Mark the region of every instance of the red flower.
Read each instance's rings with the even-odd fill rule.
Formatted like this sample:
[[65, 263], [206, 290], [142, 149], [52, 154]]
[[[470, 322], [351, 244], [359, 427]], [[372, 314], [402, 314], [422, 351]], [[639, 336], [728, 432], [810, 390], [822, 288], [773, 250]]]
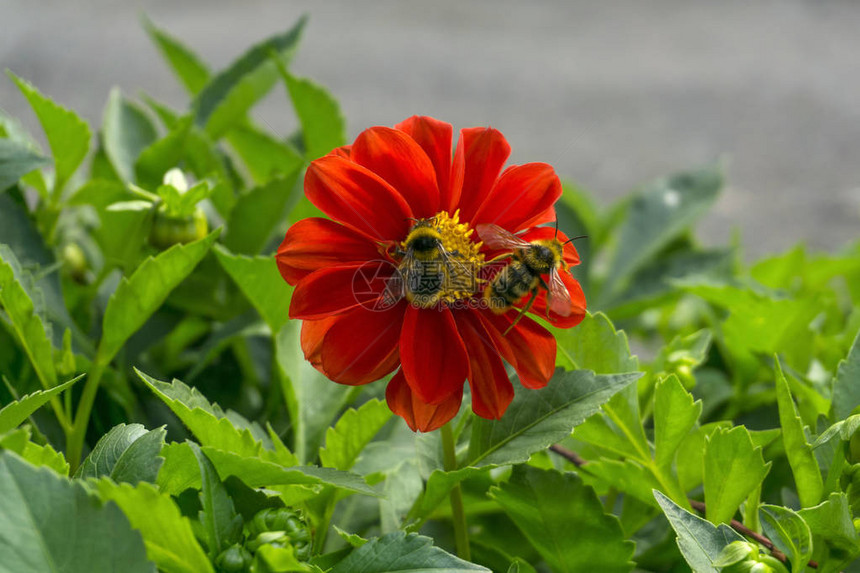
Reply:
[[[465, 379], [470, 383], [473, 411], [483, 418], [500, 419], [514, 395], [503, 361], [511, 365], [526, 388], [545, 387], [555, 368], [556, 343], [550, 332], [525, 315], [505, 334], [521, 310], [515, 307], [499, 315], [483, 305], [481, 275], [494, 253], [480, 243], [473, 230], [478, 224], [492, 223], [529, 241], [553, 238], [555, 228], [535, 226], [555, 221], [554, 204], [563, 190], [552, 167], [540, 162], [502, 168], [511, 150], [502, 134], [491, 128], [462, 129], [456, 152], [452, 154], [452, 126], [432, 118], [415, 116], [392, 128], [374, 127], [363, 131], [351, 146], [340, 148], [310, 164], [304, 179], [308, 199], [332, 219], [310, 218], [291, 226], [276, 256], [281, 274], [294, 288], [289, 317], [303, 320], [301, 342], [305, 357], [328, 378], [343, 384], [366, 384], [396, 371], [385, 393], [391, 410], [405, 419], [413, 430], [430, 431], [450, 420], [459, 411]], [[431, 288], [432, 297], [401, 296], [404, 280], [437, 278], [422, 261], [417, 276], [408, 272], [411, 251], [403, 244], [421, 221], [439, 233], [438, 245], [447, 257], [438, 263], [449, 266], [438, 278], [473, 280], [471, 288], [447, 285]], [[561, 277], [571, 296], [571, 309], [564, 317], [547, 308], [546, 291], [541, 288], [530, 311], [563, 328], [577, 325], [585, 314], [585, 299], [578, 282], [564, 270]], [[580, 262], [571, 243], [564, 246], [564, 261], [570, 266]], [[523, 308], [529, 298], [525, 295], [516, 305]]]

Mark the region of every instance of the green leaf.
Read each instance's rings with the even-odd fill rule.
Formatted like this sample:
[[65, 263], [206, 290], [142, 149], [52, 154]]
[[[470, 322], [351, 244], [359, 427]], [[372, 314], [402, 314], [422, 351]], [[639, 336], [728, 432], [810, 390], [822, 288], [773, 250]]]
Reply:
[[286, 86], [302, 128], [302, 137], [307, 159], [312, 160], [322, 156], [334, 149], [346, 143], [346, 131], [345, 120], [337, 102], [324, 88], [305, 78], [298, 78], [283, 70], [283, 76]]
[[161, 305], [173, 289], [188, 276], [208, 251], [214, 241], [220, 233], [220, 229], [216, 229], [206, 237], [192, 243], [175, 245], [154, 257], [147, 258], [129, 278], [124, 277], [108, 301], [103, 321], [103, 334], [98, 351], [98, 358], [102, 364], [107, 364], [125, 343]]
[[604, 493], [608, 487], [612, 487], [650, 505], [654, 505], [652, 490], [663, 487], [656, 479], [651, 471], [639, 463], [629, 459], [621, 461], [603, 458], [596, 461], [590, 461], [582, 470], [584, 480]]
[[220, 245], [216, 245], [214, 251], [220, 263], [274, 333], [278, 332], [289, 319], [289, 308], [292, 290], [284, 280], [279, 271], [274, 257], [249, 257], [233, 254]]
[[50, 444], [42, 445], [30, 442], [31, 434], [30, 428], [25, 426], [4, 434], [0, 434], [0, 450], [5, 449], [14, 452], [31, 464], [38, 467], [45, 466], [64, 476], [68, 476], [69, 465], [62, 453], [55, 450]]
[[341, 470], [349, 470], [354, 464], [363, 449], [376, 435], [391, 417], [392, 413], [385, 402], [375, 399], [367, 402], [357, 409], [349, 409], [340, 418], [334, 427], [330, 427], [326, 433], [325, 447], [320, 449], [320, 459], [323, 465]]
[[288, 60], [297, 46], [306, 18], [302, 17], [290, 30], [282, 34], [274, 36], [250, 49], [226, 69], [215, 76], [197, 95], [192, 105], [196, 124], [206, 129], [207, 133], [214, 137], [224, 132], [241, 119], [255, 102], [271, 89], [277, 78], [276, 64], [272, 61], [274, 55], [283, 60]]
[[54, 196], [58, 196], [67, 182], [81, 164], [89, 149], [91, 134], [89, 126], [75, 112], [57, 104], [42, 94], [28, 82], [7, 71], [8, 75], [17, 85], [29, 102], [41, 124], [51, 149], [55, 168]]
[[447, 553], [443, 550], [433, 546], [433, 539], [415, 534], [406, 534], [402, 532], [394, 532], [379, 538], [373, 538], [363, 545], [355, 549], [344, 559], [327, 572], [330, 573], [424, 573], [437, 572], [441, 573], [490, 572], [486, 568], [462, 560]]
[[116, 483], [126, 482], [133, 484], [140, 482], [155, 483], [160, 468], [164, 461], [160, 454], [166, 433], [164, 428], [148, 431], [141, 424], [119, 424], [102, 437], [78, 469], [75, 478], [92, 478], [109, 477]]
[[612, 396], [636, 380], [641, 373], [633, 373], [610, 375], [596, 375], [592, 372], [580, 370], [568, 372], [558, 370], [545, 388], [538, 390], [528, 390], [516, 385], [516, 394], [503, 419], [493, 421], [481, 419], [474, 420], [468, 455], [469, 465], [509, 464], [527, 461], [531, 454], [559, 441], [569, 436], [575, 426], [594, 413]]
[[606, 572], [628, 572], [635, 566], [631, 561], [635, 544], [626, 540], [619, 521], [615, 516], [605, 514], [601, 503], [594, 491], [574, 473], [563, 474], [554, 470], [544, 470], [524, 465], [515, 467], [509, 481], [491, 489], [489, 496], [496, 500], [537, 550], [555, 573], [570, 573], [587, 570]]
[[824, 491], [822, 478], [818, 463], [811, 447], [806, 440], [803, 424], [795, 406], [778, 358], [776, 358], [775, 377], [777, 399], [782, 436], [786, 454], [794, 476], [798, 494], [802, 507], [812, 507], [820, 502]]
[[618, 247], [611, 262], [607, 281], [604, 287], [605, 295], [610, 295], [621, 290], [629, 278], [663, 248], [706, 212], [715, 201], [723, 184], [723, 178], [719, 165], [711, 165], [697, 171], [683, 172], [650, 184], [635, 195], [629, 205], [626, 216], [619, 231]]
[[33, 301], [21, 281], [23, 271], [13, 251], [6, 244], [0, 244], [0, 303], [3, 307], [18, 340], [24, 349], [43, 387], [50, 388], [56, 386], [57, 376], [54, 363], [52, 343], [48, 327], [36, 311]]
[[835, 547], [846, 553], [853, 552], [856, 556], [860, 551], [860, 539], [853, 523], [848, 495], [843, 492], [835, 492], [830, 494], [829, 498], [816, 506], [799, 510], [798, 514], [809, 527], [813, 535], [819, 536]]
[[232, 211], [224, 242], [225, 246], [235, 253], [254, 255], [260, 253], [268, 244], [279, 225], [283, 222], [285, 215], [297, 201], [300, 195], [300, 188], [296, 186], [297, 170], [287, 176], [274, 178], [265, 184], [239, 196]]
[[295, 173], [303, 166], [304, 162], [303, 156], [288, 143], [279, 141], [267, 133], [248, 125], [241, 125], [234, 128], [227, 133], [227, 139], [242, 159], [254, 180], [261, 184], [265, 184], [278, 175], [286, 175]]
[[781, 551], [790, 559], [793, 571], [803, 571], [812, 556], [813, 542], [809, 526], [805, 522], [798, 514], [788, 508], [772, 505], [764, 504], [759, 507], [759, 512], [764, 533], [773, 543]]
[[717, 527], [705, 520], [685, 510], [661, 493], [655, 490], [653, 494], [675, 532], [677, 536], [677, 544], [685, 560], [696, 573], [720, 573], [714, 565], [724, 548], [734, 541], [745, 541], [739, 534], [725, 524], [721, 524]]
[[210, 558], [213, 559], [222, 551], [231, 545], [240, 541], [242, 533], [242, 516], [236, 513], [233, 503], [210, 460], [194, 442], [187, 442], [198, 462], [202, 483], [201, 491], [199, 496], [202, 508], [199, 513], [199, 519], [204, 531]]
[[106, 155], [117, 174], [126, 182], [135, 182], [135, 164], [142, 151], [151, 145], [157, 139], [157, 133], [148, 116], [137, 106], [124, 98], [118, 88], [114, 88], [111, 92], [104, 113], [102, 132], [103, 144]]
[[754, 448], [749, 432], [741, 425], [728, 430], [717, 428], [705, 442], [704, 465], [704, 489], [708, 520], [714, 523], [725, 523], [731, 520], [741, 502], [745, 500], [748, 494], [760, 485], [770, 468], [770, 462], [765, 463], [760, 448]]
[[138, 181], [142, 187], [149, 189], [157, 189], [162, 182], [165, 174], [172, 168], [176, 167], [184, 157], [187, 142], [192, 121], [190, 117], [184, 117], [163, 137], [155, 141], [141, 151], [135, 163], [135, 171]]
[[143, 21], [146, 30], [166, 60], [177, 77], [183, 84], [191, 95], [196, 95], [209, 81], [210, 73], [206, 65], [187, 47], [176, 38], [155, 26], [152, 21], [144, 16]]
[[695, 401], [690, 393], [686, 391], [684, 387], [674, 374], [657, 383], [655, 391], [654, 415], [655, 460], [660, 467], [671, 467], [675, 454], [681, 443], [694, 427], [698, 420], [702, 410], [702, 401]]
[[134, 487], [128, 484], [116, 484], [106, 479], [102, 479], [96, 484], [99, 494], [103, 499], [115, 502], [125, 514], [132, 526], [142, 534], [148, 558], [158, 566], [159, 571], [166, 573], [214, 573], [213, 567], [194, 535], [190, 520], [180, 513], [179, 508], [169, 495], [164, 494], [148, 483], [141, 483]]
[[0, 139], [0, 193], [15, 184], [21, 177], [38, 168], [50, 164], [50, 160], [36, 153], [24, 145], [15, 142], [9, 139]]
[[263, 451], [263, 443], [257, 439], [249, 428], [238, 428], [217, 405], [210, 404], [203, 395], [178, 380], [168, 383], [154, 379], [136, 369], [138, 375], [184, 424], [202, 445], [215, 447], [242, 455], [257, 456]]
[[84, 376], [80, 376], [45, 391], [37, 391], [30, 394], [8, 404], [0, 410], [0, 435], [15, 428], [49, 400], [68, 388]]
[[0, 452], [0, 515], [5, 516], [0, 522], [0, 573], [39, 573], [59, 571], [66, 573], [155, 573], [155, 566], [147, 561], [144, 544], [139, 533], [132, 530], [127, 519], [116, 505], [101, 503], [97, 498], [90, 496], [82, 485], [68, 480], [45, 468], [33, 468], [12, 452]]
[[[323, 468], [312, 466], [285, 466], [264, 453], [260, 456], [246, 456], [203, 445], [202, 450], [213, 464], [222, 480], [234, 475], [249, 487], [265, 487], [291, 485], [313, 486], [326, 485], [350, 492], [377, 497], [376, 491], [368, 485], [360, 475], [328, 468]], [[199, 487], [199, 472], [189, 464], [190, 454], [184, 445], [172, 444], [164, 449], [166, 461], [159, 478], [159, 484], [163, 491], [177, 495], [189, 487]]]
[[638, 359], [631, 354], [626, 334], [622, 331], [616, 331], [608, 317], [602, 313], [588, 314], [577, 327], [568, 329], [550, 328], [556, 337], [558, 350], [557, 364], [569, 370], [582, 369], [592, 370], [598, 374], [612, 374], [636, 371], [638, 367]]
[[833, 382], [832, 414], [837, 419], [843, 419], [850, 415], [860, 404], [860, 386], [857, 382], [860, 378], [860, 333], [858, 333], [846, 358], [839, 363], [837, 374]]

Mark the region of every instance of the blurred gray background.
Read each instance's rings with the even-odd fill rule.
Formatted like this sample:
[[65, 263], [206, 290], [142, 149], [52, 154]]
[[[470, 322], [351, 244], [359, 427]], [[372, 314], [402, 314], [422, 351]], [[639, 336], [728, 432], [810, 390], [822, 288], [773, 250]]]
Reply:
[[[188, 99], [139, 23], [141, 13], [197, 51], [215, 70], [225, 66], [250, 45], [291, 26], [302, 12], [311, 17], [292, 70], [326, 85], [341, 103], [352, 138], [365, 126], [390, 125], [416, 113], [433, 115], [459, 126], [492, 125], [505, 133], [513, 148], [512, 162], [547, 161], [564, 177], [588, 189], [605, 206], [642, 181], [726, 157], [730, 184], [701, 229], [706, 244], [726, 243], [734, 228], [740, 228], [748, 259], [785, 249], [802, 240], [813, 248], [833, 250], [858, 237], [860, 226], [860, 1], [673, 1], [539, 2], [438, 0], [434, 2], [396, 1], [228, 1], [0, 0], [0, 67], [11, 69], [97, 126], [110, 88], [116, 84], [132, 97], [145, 90], [157, 99], [182, 108]], [[293, 128], [291, 110], [280, 87], [259, 108], [258, 117], [284, 136]], [[37, 122], [11, 80], [0, 78], [0, 106], [38, 134]]]

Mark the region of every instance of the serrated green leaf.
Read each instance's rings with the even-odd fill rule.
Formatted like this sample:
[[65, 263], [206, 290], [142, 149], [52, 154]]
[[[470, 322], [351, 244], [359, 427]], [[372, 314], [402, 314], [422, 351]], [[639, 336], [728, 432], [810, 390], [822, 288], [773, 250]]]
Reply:
[[701, 413], [702, 405], [701, 401], [694, 401], [693, 397], [684, 387], [674, 374], [657, 383], [655, 390], [654, 415], [655, 459], [659, 467], [670, 467], [674, 459], [674, 455], [683, 440], [693, 428], [697, 422]]
[[175, 245], [154, 257], [147, 258], [129, 278], [124, 277], [108, 302], [103, 321], [103, 334], [98, 351], [98, 357], [102, 364], [107, 364], [125, 343], [161, 305], [170, 293], [194, 268], [206, 254], [220, 232], [219, 228], [206, 237], [192, 243]]
[[199, 497], [202, 508], [199, 513], [199, 519], [205, 533], [210, 558], [213, 559], [229, 546], [240, 541], [242, 533], [242, 517], [236, 512], [232, 502], [212, 463], [194, 442], [187, 442], [198, 462], [202, 485]]
[[708, 520], [714, 523], [726, 523], [730, 521], [741, 503], [751, 491], [760, 485], [769, 470], [771, 462], [765, 463], [760, 448], [754, 448], [749, 432], [741, 425], [728, 430], [718, 428], [705, 440], [704, 463], [704, 489]]
[[157, 133], [148, 116], [136, 105], [124, 98], [118, 88], [114, 88], [111, 92], [105, 109], [102, 128], [102, 139], [105, 152], [113, 168], [124, 182], [136, 182], [134, 167], [142, 151], [154, 143], [157, 137]]
[[90, 454], [81, 465], [76, 473], [75, 478], [91, 478], [110, 477], [114, 482], [136, 484], [140, 482], [155, 483], [159, 471], [164, 461], [160, 454], [163, 447], [166, 431], [163, 427], [148, 432], [141, 424], [119, 424], [113, 428], [100, 439]]
[[232, 147], [238, 153], [254, 180], [261, 184], [267, 184], [273, 177], [292, 174], [298, 171], [304, 163], [304, 157], [288, 143], [279, 141], [267, 133], [248, 125], [240, 125], [230, 130], [226, 137]]
[[523, 465], [515, 466], [509, 481], [491, 489], [489, 496], [496, 500], [537, 550], [554, 572], [570, 573], [587, 570], [606, 572], [627, 572], [632, 570], [633, 543], [626, 540], [619, 521], [615, 516], [605, 514], [601, 503], [595, 492], [574, 473], [563, 474], [554, 470], [549, 471]]
[[607, 281], [604, 287], [606, 297], [620, 291], [626, 284], [629, 278], [698, 218], [703, 215], [716, 199], [723, 184], [722, 174], [718, 165], [711, 165], [697, 171], [685, 172], [652, 183], [633, 196], [619, 231], [618, 248], [612, 260]]
[[66, 573], [155, 573], [155, 566], [147, 561], [144, 544], [139, 533], [132, 530], [127, 519], [116, 505], [110, 504], [103, 505], [96, 497], [90, 496], [82, 485], [60, 476], [46, 468], [33, 468], [12, 452], [0, 452], [0, 515], [5, 516], [0, 522], [0, 573], [39, 573], [58, 571]]
[[289, 307], [291, 296], [291, 289], [283, 279], [278, 269], [274, 257], [249, 257], [233, 254], [220, 245], [216, 245], [214, 251], [220, 263], [274, 333], [278, 332], [289, 319]]
[[69, 470], [69, 465], [62, 452], [58, 452], [49, 444], [41, 445], [30, 441], [31, 434], [30, 428], [25, 426], [4, 434], [0, 434], [0, 448], [12, 451], [34, 466], [45, 466], [64, 476], [68, 476]]
[[250, 49], [226, 69], [215, 76], [197, 95], [192, 105], [196, 124], [206, 130], [213, 137], [218, 136], [244, 117], [249, 108], [272, 88], [277, 78], [277, 70], [272, 58], [275, 54], [280, 60], [289, 60], [297, 45], [307, 18], [303, 17], [288, 31], [272, 37]]
[[170, 496], [159, 492], [155, 487], [147, 483], [141, 483], [134, 487], [128, 484], [116, 484], [105, 478], [97, 483], [98, 492], [103, 499], [115, 502], [130, 521], [132, 527], [141, 532], [146, 547], [147, 557], [158, 566], [159, 570], [165, 573], [214, 573], [213, 567], [194, 535], [190, 521], [180, 513], [179, 509]]
[[638, 359], [631, 354], [626, 334], [622, 331], [617, 331], [607, 316], [600, 312], [587, 315], [576, 328], [567, 329], [551, 328], [556, 338], [558, 347], [557, 364], [569, 370], [582, 369], [591, 370], [598, 374], [612, 374], [636, 371], [638, 367]]
[[675, 532], [677, 536], [677, 544], [686, 561], [696, 573], [719, 573], [714, 564], [719, 558], [723, 549], [731, 543], [737, 541], [745, 541], [741, 536], [725, 524], [721, 524], [717, 527], [705, 520], [685, 510], [661, 493], [655, 490], [653, 494]]
[[569, 436], [574, 427], [596, 411], [612, 396], [639, 378], [640, 373], [633, 373], [597, 376], [593, 372], [580, 370], [568, 372], [558, 370], [545, 388], [538, 390], [527, 390], [516, 385], [515, 396], [504, 417], [494, 421], [479, 419], [474, 420], [468, 455], [469, 465], [509, 464], [527, 461], [531, 454]]
[[321, 86], [305, 78], [298, 78], [289, 73], [284, 71], [283, 76], [286, 86], [302, 128], [302, 138], [307, 159], [312, 160], [325, 155], [333, 149], [346, 144], [346, 133], [345, 120], [335, 99]]
[[218, 407], [211, 404], [200, 393], [177, 380], [170, 383], [159, 381], [137, 370], [137, 374], [186, 426], [202, 445], [223, 449], [240, 455], [257, 456], [263, 451], [263, 443], [257, 439], [249, 428], [238, 428]]
[[819, 536], [834, 546], [846, 552], [853, 552], [856, 556], [860, 551], [860, 538], [854, 526], [848, 495], [843, 492], [832, 492], [827, 500], [813, 507], [799, 510], [798, 514], [809, 527], [813, 535]]
[[446, 498], [456, 485], [466, 480], [488, 472], [495, 466], [484, 466], [479, 468], [473, 467], [465, 467], [452, 471], [434, 470], [427, 479], [426, 485], [407, 516], [406, 522], [411, 524], [407, 530], [414, 530], [418, 526], [423, 525], [424, 521]]
[[426, 573], [437, 572], [441, 573], [490, 572], [486, 568], [462, 560], [447, 553], [443, 550], [433, 546], [433, 539], [415, 534], [406, 534], [401, 531], [378, 538], [373, 538], [363, 545], [355, 549], [344, 559], [327, 572], [330, 573]]
[[364, 447], [368, 444], [391, 417], [392, 413], [385, 402], [375, 399], [367, 402], [357, 409], [349, 409], [340, 418], [334, 427], [330, 427], [326, 433], [325, 447], [320, 449], [320, 460], [324, 466], [342, 470], [349, 470], [354, 464]]
[[41, 124], [51, 149], [55, 168], [54, 195], [58, 196], [69, 179], [75, 172], [85, 157], [89, 149], [91, 134], [89, 126], [73, 111], [57, 104], [41, 93], [30, 83], [7, 71], [7, 73], [16, 84], [27, 99]]
[[860, 386], [857, 382], [860, 378], [860, 333], [858, 333], [846, 358], [839, 363], [837, 374], [833, 381], [833, 397], [831, 406], [833, 415], [836, 419], [843, 419], [849, 416], [860, 404]]
[[608, 486], [612, 487], [650, 505], [654, 505], [652, 490], [663, 487], [655, 478], [653, 473], [639, 463], [629, 459], [621, 461], [604, 458], [588, 463], [582, 470], [583, 478], [587, 483], [604, 492]]
[[191, 95], [196, 95], [209, 81], [210, 73], [207, 66], [187, 47], [176, 38], [155, 26], [152, 21], [144, 16], [143, 21], [146, 30], [166, 60], [177, 77], [183, 84]]
[[83, 377], [83, 374], [77, 377], [64, 383], [44, 391], [37, 391], [23, 397], [4, 406], [0, 411], [0, 435], [15, 428], [49, 400], [68, 388]]
[[50, 164], [50, 160], [36, 153], [24, 145], [8, 139], [0, 139], [0, 193], [15, 184], [21, 177], [38, 168]]
[[[230, 476], [235, 476], [249, 487], [266, 487], [290, 485], [311, 486], [327, 485], [349, 492], [378, 497], [377, 492], [367, 484], [363, 478], [357, 474], [326, 468], [311, 466], [285, 466], [278, 462], [271, 456], [264, 453], [260, 456], [246, 456], [204, 445], [202, 450], [213, 464], [222, 480], [226, 480]], [[165, 448], [164, 453], [166, 460], [163, 470], [159, 476], [158, 483], [163, 490], [176, 495], [188, 488], [199, 486], [199, 472], [195, 474], [194, 469], [189, 463], [189, 454], [184, 446], [174, 444]]]
[[44, 388], [51, 388], [57, 385], [57, 376], [54, 364], [53, 349], [47, 326], [37, 313], [32, 298], [25, 289], [20, 279], [23, 272], [16, 256], [6, 244], [0, 244], [0, 301], [11, 324], [17, 338], [26, 353]]
[[235, 253], [255, 255], [262, 251], [284, 219], [286, 214], [296, 202], [301, 194], [296, 182], [298, 171], [293, 171], [290, 175], [283, 177], [276, 177], [264, 185], [254, 188], [239, 196], [232, 211], [224, 242], [225, 246]]
[[780, 423], [786, 455], [792, 470], [797, 488], [797, 492], [802, 507], [810, 507], [819, 503], [824, 491], [822, 478], [818, 463], [810, 445], [807, 443], [803, 425], [794, 403], [785, 377], [777, 357], [775, 368], [775, 382]]
[[781, 551], [790, 559], [792, 566], [792, 571], [803, 571], [812, 556], [813, 542], [809, 526], [805, 522], [798, 514], [788, 508], [772, 505], [764, 504], [759, 507], [759, 512], [764, 533], [773, 543]]

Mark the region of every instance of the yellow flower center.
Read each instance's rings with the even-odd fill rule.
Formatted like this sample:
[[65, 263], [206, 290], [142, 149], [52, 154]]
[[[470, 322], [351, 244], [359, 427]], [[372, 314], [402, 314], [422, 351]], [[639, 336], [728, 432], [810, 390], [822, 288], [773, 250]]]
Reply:
[[404, 255], [399, 267], [404, 280], [405, 294], [408, 301], [423, 308], [430, 308], [441, 302], [448, 304], [474, 296], [479, 289], [478, 274], [484, 264], [484, 256], [480, 251], [481, 243], [470, 240], [474, 230], [468, 224], [459, 222], [459, 210], [452, 215], [443, 211], [431, 218], [417, 221], [401, 245]]

